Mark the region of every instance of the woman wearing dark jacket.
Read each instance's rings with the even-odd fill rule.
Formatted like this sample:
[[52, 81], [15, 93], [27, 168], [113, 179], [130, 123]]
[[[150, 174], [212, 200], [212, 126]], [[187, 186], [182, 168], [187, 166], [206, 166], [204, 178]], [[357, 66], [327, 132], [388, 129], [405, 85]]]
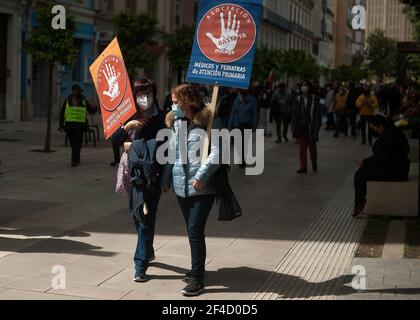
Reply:
[[317, 151], [317, 143], [319, 140], [319, 132], [322, 125], [322, 114], [320, 101], [319, 97], [314, 95], [311, 83], [308, 81], [303, 81], [301, 88], [302, 95], [295, 99], [292, 115], [292, 124], [291, 122], [293, 137], [298, 139], [300, 147], [300, 169], [296, 172], [299, 174], [303, 174], [307, 173], [307, 149], [309, 149], [314, 172], [318, 172]]
[[355, 175], [354, 181], [355, 189], [355, 208], [353, 216], [357, 217], [363, 212], [367, 203], [366, 195], [367, 193], [367, 181], [404, 181], [408, 179], [410, 168], [410, 163], [408, 155], [410, 150], [407, 138], [401, 130], [396, 127], [384, 117], [379, 115], [374, 115], [369, 121], [369, 125], [375, 135], [379, 137], [372, 149], [374, 155], [359, 162], [358, 161], [359, 168]]
[[[137, 282], [145, 282], [148, 280], [146, 273], [149, 266], [149, 262], [155, 258], [153, 246], [155, 230], [156, 215], [161, 194], [159, 176], [161, 172], [154, 172], [155, 177], [146, 177], [151, 183], [132, 183], [132, 189], [130, 201], [130, 209], [138, 236], [137, 246], [134, 257], [134, 273], [133, 280]], [[155, 140], [159, 130], [165, 128], [163, 113], [155, 103], [154, 92], [155, 84], [151, 80], [143, 79], [136, 83], [135, 99], [138, 110], [137, 119], [129, 122], [122, 130], [120, 139], [125, 139], [124, 150], [130, 153], [130, 159], [136, 158], [131, 154], [141, 148], [134, 148], [137, 142], [146, 145], [150, 140]], [[133, 174], [133, 168], [129, 169]]]
[[[162, 179], [162, 189], [166, 192], [172, 187], [176, 195], [186, 223], [190, 245], [191, 255], [191, 271], [186, 275], [185, 280], [188, 284], [181, 293], [185, 296], [196, 296], [203, 292], [204, 285], [206, 254], [205, 227], [208, 216], [214, 203], [216, 194], [215, 187], [214, 175], [219, 168], [220, 149], [212, 143], [209, 156], [203, 164], [196, 153], [200, 148], [203, 137], [196, 128], [206, 130], [210, 119], [209, 109], [205, 106], [199, 93], [194, 86], [183, 84], [172, 90], [172, 99], [173, 103], [172, 112], [168, 113], [166, 119], [167, 127], [173, 129], [174, 135], [173, 145], [176, 152], [176, 162], [165, 167]], [[186, 125], [188, 134], [186, 143], [180, 144], [182, 128]]]

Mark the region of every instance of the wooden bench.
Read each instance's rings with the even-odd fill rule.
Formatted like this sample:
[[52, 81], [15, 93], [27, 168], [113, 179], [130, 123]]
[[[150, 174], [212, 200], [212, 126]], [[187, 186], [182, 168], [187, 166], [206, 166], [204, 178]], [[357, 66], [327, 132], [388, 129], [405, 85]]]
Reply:
[[409, 180], [402, 182], [382, 182], [370, 181], [367, 185], [367, 199], [368, 197], [367, 213], [372, 216], [387, 216], [410, 217], [419, 217], [419, 163], [412, 163], [410, 170]]

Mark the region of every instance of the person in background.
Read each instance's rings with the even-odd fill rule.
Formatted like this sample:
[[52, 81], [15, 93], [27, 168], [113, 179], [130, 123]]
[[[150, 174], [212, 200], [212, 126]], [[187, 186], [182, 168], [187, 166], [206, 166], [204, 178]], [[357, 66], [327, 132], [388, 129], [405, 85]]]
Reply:
[[288, 133], [289, 127], [292, 108], [291, 107], [291, 98], [286, 89], [286, 84], [281, 83], [277, 88], [272, 97], [272, 103], [271, 101], [272, 109], [271, 113], [276, 123], [276, 128], [277, 138], [276, 143], [282, 143], [282, 138], [288, 143]]
[[327, 92], [325, 100], [325, 106], [327, 114], [327, 121], [325, 131], [330, 131], [335, 130], [334, 109], [334, 99], [337, 92], [336, 91], [336, 84], [334, 83], [327, 86]]
[[347, 99], [346, 108], [348, 112], [348, 121], [350, 126], [351, 134], [352, 137], [355, 138], [357, 137], [357, 122], [358, 110], [356, 106], [356, 103], [358, 98], [361, 94], [360, 90], [357, 88], [354, 82], [350, 82], [349, 85], [349, 89]]
[[227, 128], [233, 105], [234, 102], [237, 97], [238, 94], [236, 90], [232, 89], [233, 88], [222, 87], [221, 89], [220, 87], [220, 92], [219, 105], [217, 109], [217, 114], [223, 128]]
[[403, 132], [392, 124], [391, 120], [379, 115], [376, 115], [369, 118], [369, 125], [374, 133], [378, 138], [372, 150], [373, 154], [372, 156], [362, 161], [358, 161], [359, 168], [356, 173], [354, 178], [355, 196], [355, 204], [353, 216], [357, 217], [363, 213], [367, 203], [367, 181], [407, 181], [410, 168], [410, 162], [408, 157], [410, 150], [407, 138]]
[[339, 137], [340, 133], [344, 132], [345, 136], [348, 136], [347, 110], [346, 108], [347, 106], [347, 102], [348, 96], [346, 90], [344, 86], [340, 86], [339, 92], [335, 97], [334, 103], [335, 121], [335, 132], [334, 137], [337, 138]]
[[97, 112], [97, 108], [91, 106], [88, 100], [82, 94], [82, 88], [76, 84], [72, 88], [72, 93], [64, 102], [60, 112], [60, 120], [59, 131], [62, 132], [64, 131], [69, 138], [72, 151], [71, 160], [71, 166], [76, 167], [80, 165], [81, 161], [81, 156], [80, 156], [82, 145], [84, 132], [88, 129], [87, 114], [94, 114]]
[[301, 88], [302, 95], [295, 102], [292, 115], [292, 128], [293, 136], [298, 139], [300, 147], [300, 169], [296, 172], [299, 174], [303, 174], [307, 173], [307, 149], [309, 148], [314, 173], [318, 171], [318, 166], [317, 143], [319, 140], [319, 134], [322, 124], [322, 113], [319, 98], [314, 95], [311, 83], [308, 81], [304, 81]]
[[249, 90], [241, 89], [239, 93], [233, 104], [228, 124], [228, 130], [236, 129], [240, 129], [242, 136], [242, 164], [240, 165], [241, 169], [246, 167], [245, 160], [245, 130], [251, 129], [256, 130], [258, 125], [257, 120], [257, 102], [254, 96], [250, 95]]
[[368, 129], [368, 139], [369, 145], [372, 145], [372, 131], [368, 123], [371, 118], [375, 115], [375, 111], [379, 108], [379, 104], [377, 99], [373, 94], [372, 96], [371, 90], [369, 86], [365, 86], [363, 90], [363, 94], [358, 98], [356, 102], [356, 106], [359, 110], [361, 123], [362, 145], [366, 145], [366, 132]]
[[162, 191], [167, 192], [172, 187], [177, 198], [186, 223], [191, 253], [191, 271], [183, 278], [187, 285], [181, 292], [182, 295], [190, 297], [199, 295], [205, 290], [206, 243], [205, 238], [205, 228], [208, 217], [215, 201], [216, 193], [214, 175], [220, 167], [220, 150], [212, 141], [209, 155], [204, 164], [190, 157], [184, 162], [180, 153], [181, 146], [177, 138], [180, 133], [182, 123], [186, 122], [188, 130], [188, 141], [185, 152], [189, 154], [200, 149], [202, 137], [196, 129], [206, 130], [210, 120], [210, 113], [197, 90], [192, 85], [184, 84], [173, 89], [172, 94], [173, 108], [166, 118], [167, 127], [174, 130], [174, 147], [177, 152], [175, 163], [166, 165], [162, 176]]
[[271, 138], [272, 134], [270, 126], [270, 120], [271, 102], [273, 91], [272, 86], [273, 86], [272, 82], [266, 82], [264, 87], [262, 91], [258, 97], [258, 103], [260, 111], [260, 117], [261, 125], [264, 130], [266, 136]]

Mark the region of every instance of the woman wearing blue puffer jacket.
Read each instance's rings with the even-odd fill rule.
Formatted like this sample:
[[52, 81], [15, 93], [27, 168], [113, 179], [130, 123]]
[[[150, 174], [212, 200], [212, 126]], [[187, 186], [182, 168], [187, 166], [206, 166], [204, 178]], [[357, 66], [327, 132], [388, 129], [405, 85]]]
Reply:
[[[188, 285], [180, 292], [185, 296], [196, 296], [204, 292], [204, 284], [206, 253], [205, 232], [205, 226], [210, 212], [214, 203], [216, 194], [214, 176], [220, 166], [219, 164], [220, 148], [212, 143], [209, 157], [205, 163], [201, 164], [201, 157], [197, 152], [200, 148], [207, 127], [210, 120], [210, 113], [196, 88], [191, 85], [185, 84], [179, 86], [172, 90], [172, 99], [173, 103], [172, 112], [169, 112], [166, 118], [167, 127], [174, 129], [173, 146], [176, 151], [176, 162], [165, 167], [162, 179], [162, 188], [165, 193], [172, 187], [176, 195], [186, 222], [191, 252], [191, 270], [186, 276], [184, 280]], [[182, 135], [182, 128], [186, 128], [187, 136], [187, 143], [181, 143]]]

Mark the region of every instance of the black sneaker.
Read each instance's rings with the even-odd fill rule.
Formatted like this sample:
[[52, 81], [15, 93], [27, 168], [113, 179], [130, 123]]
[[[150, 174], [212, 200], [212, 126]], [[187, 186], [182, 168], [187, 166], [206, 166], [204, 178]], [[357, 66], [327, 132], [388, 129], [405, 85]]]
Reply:
[[202, 293], [204, 292], [204, 284], [190, 283], [181, 291], [181, 293], [182, 295], [188, 297], [193, 297], [198, 296]]

